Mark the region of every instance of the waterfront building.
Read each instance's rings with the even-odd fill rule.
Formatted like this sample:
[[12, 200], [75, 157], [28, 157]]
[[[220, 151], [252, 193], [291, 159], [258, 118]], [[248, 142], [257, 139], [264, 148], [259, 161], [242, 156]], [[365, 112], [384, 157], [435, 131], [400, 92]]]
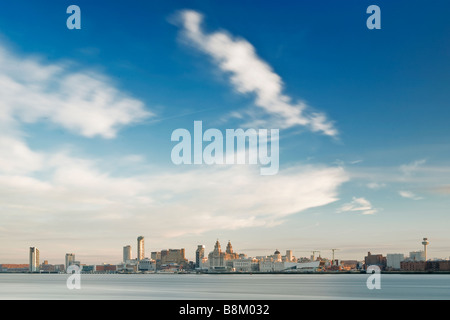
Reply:
[[273, 261], [278, 262], [282, 262], [282, 257], [280, 251], [278, 251], [278, 248], [274, 253], [272, 257], [273, 257]]
[[75, 262], [75, 254], [71, 253], [67, 253], [65, 257], [65, 267], [67, 271], [67, 268], [71, 265], [75, 264], [76, 260]]
[[401, 264], [401, 270], [404, 271], [409, 271], [413, 272], [417, 271], [422, 272], [426, 270], [426, 262], [424, 261], [413, 261], [407, 260], [409, 261], [403, 261], [399, 264]]
[[140, 259], [138, 266], [138, 270], [141, 271], [156, 271], [156, 261], [151, 259], [145, 258], [141, 260]]
[[387, 254], [386, 259], [386, 266], [388, 269], [395, 270], [400, 270], [401, 268], [400, 262], [405, 260], [405, 258], [404, 254]]
[[145, 257], [144, 241], [144, 237], [143, 236], [139, 236], [137, 239], [137, 260], [139, 261], [144, 259]]
[[386, 257], [380, 254], [376, 254], [374, 255], [370, 253], [372, 252], [368, 252], [368, 254], [365, 258], [364, 263], [365, 261], [365, 268], [366, 270], [368, 266], [373, 265], [379, 266], [381, 270], [384, 270], [386, 266]]
[[94, 271], [97, 273], [115, 273], [117, 270], [118, 269], [116, 265], [107, 264], [103, 264], [101, 265], [95, 265]]
[[32, 272], [38, 272], [40, 263], [39, 260], [39, 250], [35, 247], [30, 247], [29, 254], [29, 271]]
[[213, 251], [209, 253], [208, 257], [209, 265], [209, 269], [216, 270], [225, 270], [232, 267], [233, 262], [231, 261], [239, 258], [238, 254], [234, 252], [232, 247], [231, 242], [228, 242], [227, 247], [225, 253], [221, 249], [220, 243], [217, 239]]
[[123, 247], [123, 262], [126, 263], [132, 260], [132, 249], [130, 245], [128, 245]]
[[65, 268], [64, 264], [53, 265], [51, 264], [45, 263], [40, 266], [40, 272], [49, 273], [56, 273], [63, 272]]
[[346, 271], [355, 270], [359, 269], [359, 265], [360, 263], [356, 260], [341, 260], [340, 265], [342, 269], [342, 270]]
[[448, 260], [428, 260], [427, 262], [426, 260], [427, 267], [427, 271], [437, 271], [446, 272], [450, 271], [450, 261]]
[[257, 259], [253, 258], [243, 258], [245, 259], [239, 258], [241, 259], [232, 260], [232, 265], [233, 271], [240, 272], [255, 272], [259, 271], [259, 262]]
[[412, 251], [414, 252], [410, 252], [409, 256], [409, 260], [412, 261], [426, 261], [425, 252], [423, 251]]
[[151, 252], [151, 259], [157, 261], [157, 260], [161, 260], [161, 252]]
[[293, 250], [286, 250], [286, 254], [285, 259], [287, 262], [292, 262], [294, 261], [294, 257], [292, 251]]
[[284, 270], [285, 270], [285, 262], [280, 261], [276, 261], [268, 259], [266, 260], [260, 261], [259, 266], [259, 271], [262, 272], [280, 272]]
[[174, 249], [162, 250], [161, 253], [161, 265], [166, 264], [174, 264], [183, 265], [183, 266], [187, 265], [188, 261], [185, 257], [185, 249], [183, 248], [181, 249]]
[[296, 262], [288, 262], [269, 260], [263, 260], [259, 262], [259, 271], [262, 272], [315, 272], [324, 265], [323, 261], [315, 260], [317, 261], [303, 262], [302, 263]]
[[83, 265], [81, 271], [83, 273], [94, 273], [95, 269], [95, 265]]
[[203, 257], [200, 263], [199, 269], [206, 270], [209, 268], [209, 264], [208, 257]]
[[432, 260], [424, 261], [426, 260], [419, 261], [407, 260], [401, 262], [401, 271], [420, 272], [425, 272], [423, 271], [432, 272], [446, 272], [450, 271], [450, 260]]
[[124, 263], [117, 266], [117, 271], [123, 273], [136, 273], [138, 270], [138, 264], [136, 263]]
[[21, 273], [30, 271], [30, 265], [28, 264], [0, 264], [0, 272], [9, 272], [14, 273], [18, 272]]
[[198, 245], [198, 247], [196, 251], [196, 259], [195, 268], [200, 268], [202, 261], [205, 255], [205, 246], [203, 245]]

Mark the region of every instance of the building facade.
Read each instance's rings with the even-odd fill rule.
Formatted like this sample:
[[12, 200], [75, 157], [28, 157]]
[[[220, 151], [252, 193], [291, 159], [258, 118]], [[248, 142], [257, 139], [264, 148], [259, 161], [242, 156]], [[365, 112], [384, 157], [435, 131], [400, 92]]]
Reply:
[[426, 261], [425, 252], [423, 251], [412, 251], [414, 252], [410, 252], [409, 256], [409, 260], [414, 261]]
[[386, 268], [392, 270], [399, 270], [401, 269], [401, 265], [400, 263], [405, 260], [405, 258], [404, 254], [387, 254], [386, 259]]
[[161, 252], [151, 252], [151, 259], [154, 260], [161, 260]]
[[185, 249], [183, 248], [181, 249], [174, 249], [162, 250], [161, 253], [161, 265], [170, 264], [187, 265], [188, 261], [185, 257]]
[[233, 260], [239, 259], [239, 255], [236, 253], [234, 253], [231, 243], [232, 242], [228, 242], [227, 247], [225, 252], [221, 250], [221, 246], [219, 241], [217, 240], [214, 247], [213, 251], [209, 253], [208, 257], [209, 265], [209, 269], [214, 270], [222, 270], [231, 269], [233, 265]]
[[132, 249], [130, 245], [128, 245], [123, 247], [123, 262], [126, 263], [132, 260]]
[[241, 258], [236, 260], [232, 260], [232, 263], [233, 271], [238, 272], [255, 272], [259, 271], [259, 262], [257, 259], [247, 258], [243, 259]]
[[386, 257], [380, 254], [376, 254], [374, 255], [370, 253], [372, 252], [368, 252], [368, 254], [365, 258], [364, 260], [365, 264], [365, 268], [366, 270], [368, 266], [373, 265], [379, 266], [381, 270], [384, 270], [386, 267]]
[[205, 254], [205, 246], [203, 245], [198, 245], [198, 247], [196, 251], [196, 257], [195, 268], [200, 268], [202, 263], [202, 259], [204, 258]]
[[71, 253], [67, 253], [65, 257], [65, 265], [66, 271], [68, 267], [74, 264], [75, 264], [75, 254]]
[[29, 256], [29, 271], [32, 272], [38, 272], [40, 263], [39, 260], [39, 250], [35, 247], [30, 247]]
[[141, 271], [145, 272], [146, 271], [156, 271], [156, 261], [151, 259], [146, 258], [141, 260], [140, 259], [138, 266], [138, 270]]
[[16, 272], [20, 273], [29, 272], [30, 269], [29, 264], [0, 264], [0, 272], [7, 272], [16, 273]]
[[143, 236], [139, 236], [137, 239], [137, 260], [139, 261], [144, 259], [145, 257], [144, 239], [144, 237]]
[[286, 262], [293, 262], [294, 260], [294, 258], [292, 250], [286, 250], [286, 254], [285, 259]]
[[417, 272], [421, 272], [426, 271], [426, 262], [424, 261], [402, 261], [401, 264], [401, 270], [404, 271]]

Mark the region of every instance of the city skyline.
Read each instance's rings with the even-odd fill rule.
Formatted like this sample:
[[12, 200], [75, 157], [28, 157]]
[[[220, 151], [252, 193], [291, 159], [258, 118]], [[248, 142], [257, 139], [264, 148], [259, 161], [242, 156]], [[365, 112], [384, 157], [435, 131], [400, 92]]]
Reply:
[[[268, 256], [272, 254], [273, 250], [289, 253], [297, 258], [305, 258], [309, 259], [312, 257], [330, 260], [336, 259], [339, 260], [349, 260], [364, 261], [364, 257], [367, 252], [377, 252], [382, 254], [393, 255], [400, 254], [406, 257], [408, 254], [423, 253], [424, 260], [445, 260], [450, 259], [450, 254], [442, 256], [438, 256], [430, 257], [429, 252], [429, 247], [430, 243], [428, 238], [423, 238], [416, 242], [420, 243], [422, 247], [417, 246], [412, 250], [402, 250], [386, 252], [379, 252], [366, 247], [366, 251], [361, 253], [360, 256], [347, 256], [341, 252], [346, 249], [338, 248], [318, 248], [311, 250], [301, 250], [289, 248], [285, 248], [281, 249], [277, 248], [259, 249], [257, 254], [250, 254], [244, 249], [233, 250], [249, 257]], [[84, 253], [65, 253], [65, 258], [62, 262], [66, 267], [72, 263], [91, 264], [118, 264], [130, 260], [138, 261], [146, 259], [152, 259], [151, 255], [156, 252], [171, 250], [180, 250], [168, 247], [155, 249], [151, 248], [148, 253], [143, 252], [141, 256], [136, 249], [136, 253], [133, 257], [133, 246], [129, 245], [124, 245], [121, 252], [122, 256], [122, 260], [112, 261], [101, 261], [93, 259], [83, 261]], [[186, 247], [182, 246], [177, 246], [183, 250], [183, 255], [187, 252], [191, 254], [185, 257], [194, 263], [197, 261], [197, 250], [201, 247], [203, 250], [203, 257], [208, 257], [208, 254], [213, 252], [219, 241], [218, 237], [215, 245], [211, 245], [210, 251], [207, 245], [203, 244], [197, 244], [196, 249], [190, 248], [186, 251]], [[31, 262], [31, 254], [32, 250], [37, 250], [37, 261], [48, 261], [52, 260], [45, 256], [39, 259], [40, 251], [37, 247], [29, 247], [29, 256], [28, 258]], [[0, 264], [5, 263], [9, 263], [22, 264], [24, 259], [18, 261], [0, 261]], [[137, 237], [138, 242], [137, 247], [141, 243], [144, 248], [144, 236]], [[75, 261], [75, 255], [82, 257]], [[61, 264], [59, 260], [52, 263], [53, 264]], [[231, 240], [228, 240], [227, 250], [231, 242]], [[126, 256], [131, 258], [125, 260]]]
[[[73, 252], [81, 262], [119, 261], [127, 244], [137, 256], [136, 235], [146, 237], [145, 252], [184, 247], [190, 260], [194, 261], [197, 245], [204, 244], [208, 253], [214, 239], [233, 239], [237, 251], [257, 255], [277, 249], [304, 252], [339, 248], [335, 255], [359, 260], [366, 252], [405, 253], [419, 249], [418, 241], [426, 236], [431, 241], [427, 256], [446, 259], [450, 254], [449, 215], [450, 199], [450, 108], [450, 84], [448, 2], [438, 1], [425, 5], [403, 1], [378, 1], [382, 14], [381, 30], [370, 30], [366, 26], [368, 1], [317, 3], [284, 0], [282, 6], [266, 0], [256, 6], [251, 2], [176, 1], [155, 4], [141, 1], [102, 4], [89, 1], [54, 1], [46, 5], [20, 0], [3, 5], [0, 20], [0, 263], [26, 263], [30, 247], [40, 248], [40, 258], [62, 264], [66, 253]], [[259, 165], [175, 165], [171, 159], [173, 131], [181, 128], [193, 133], [195, 121], [202, 121], [203, 130], [251, 129], [260, 130], [279, 129], [279, 169], [275, 175], [261, 176]], [[66, 24], [68, 6], [74, 4], [81, 8], [81, 29], [69, 30]]]

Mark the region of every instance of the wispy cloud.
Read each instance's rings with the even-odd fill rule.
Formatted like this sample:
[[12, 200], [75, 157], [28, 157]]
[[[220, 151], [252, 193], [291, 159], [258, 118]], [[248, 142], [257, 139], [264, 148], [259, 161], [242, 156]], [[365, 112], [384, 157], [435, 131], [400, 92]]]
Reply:
[[344, 204], [338, 211], [339, 213], [342, 212], [355, 212], [359, 213], [363, 215], [370, 215], [375, 214], [378, 210], [374, 208], [370, 202], [364, 198], [363, 197], [359, 198], [353, 197], [352, 201], [349, 203]]
[[419, 169], [422, 165], [426, 163], [426, 160], [424, 159], [420, 159], [422, 160], [417, 160], [411, 163], [402, 165], [400, 166], [400, 170], [404, 175], [408, 177], [410, 176]]
[[386, 187], [386, 184], [383, 183], [371, 182], [367, 184], [367, 187], [370, 189], [375, 190], [380, 189]]
[[203, 15], [193, 10], [180, 11], [178, 17], [178, 23], [181, 24], [183, 39], [189, 44], [209, 55], [217, 65], [219, 69], [230, 76], [230, 81], [236, 91], [242, 94], [255, 94], [255, 105], [262, 109], [271, 119], [255, 118], [258, 124], [265, 121], [269, 121], [270, 125], [282, 128], [286, 128], [299, 125], [308, 127], [312, 132], [319, 132], [331, 136], [337, 136], [338, 132], [334, 126], [323, 113], [313, 112], [310, 107], [303, 102], [293, 102], [291, 98], [283, 93], [284, 84], [280, 76], [274, 72], [269, 64], [264, 61], [258, 56], [254, 47], [247, 40], [234, 37], [224, 31], [207, 34], [202, 30]]
[[401, 190], [400, 192], [399, 190], [399, 195], [404, 198], [406, 198], [414, 200], [420, 200], [424, 198], [418, 196], [412, 192], [411, 191]]

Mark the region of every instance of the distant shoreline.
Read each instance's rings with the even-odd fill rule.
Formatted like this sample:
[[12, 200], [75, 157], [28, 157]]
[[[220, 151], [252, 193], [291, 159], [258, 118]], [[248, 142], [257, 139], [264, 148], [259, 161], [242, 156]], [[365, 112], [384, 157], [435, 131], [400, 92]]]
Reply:
[[[106, 273], [81, 273], [84, 275], [146, 275], [150, 274], [161, 275], [182, 275], [186, 274], [191, 275], [343, 275], [354, 274], [358, 275], [362, 274], [364, 275], [371, 274], [364, 271], [355, 271], [333, 272], [310, 272], [306, 271], [304, 272], [172, 272], [154, 272], [132, 273], [120, 273], [116, 272]], [[381, 271], [381, 274], [399, 274], [414, 275], [412, 274], [423, 275], [428, 274], [441, 275], [450, 274], [450, 271]], [[0, 274], [30, 274], [37, 275], [56, 274], [67, 275], [66, 273], [52, 272], [0, 272]]]

